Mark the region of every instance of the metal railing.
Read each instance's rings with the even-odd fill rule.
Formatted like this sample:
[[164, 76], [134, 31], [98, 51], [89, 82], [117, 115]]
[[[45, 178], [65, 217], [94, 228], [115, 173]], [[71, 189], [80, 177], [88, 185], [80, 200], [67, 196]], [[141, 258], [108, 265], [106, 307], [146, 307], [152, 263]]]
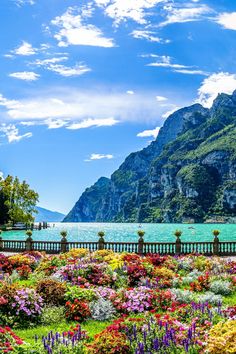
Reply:
[[205, 242], [181, 242], [180, 235], [176, 237], [176, 242], [144, 242], [143, 235], [140, 235], [138, 242], [105, 242], [104, 235], [100, 235], [98, 242], [68, 242], [65, 233], [60, 241], [34, 241], [31, 236], [24, 240], [7, 240], [0, 237], [0, 252], [11, 252], [15, 253], [19, 252], [36, 251], [45, 252], [48, 254], [55, 254], [64, 253], [72, 249], [85, 248], [92, 252], [98, 250], [111, 250], [115, 252], [123, 252], [136, 253], [141, 255], [145, 255], [150, 253], [154, 254], [169, 255], [182, 255], [194, 253], [206, 255], [232, 256], [236, 256], [236, 241], [228, 241], [220, 242], [217, 234], [212, 242], [207, 241]]

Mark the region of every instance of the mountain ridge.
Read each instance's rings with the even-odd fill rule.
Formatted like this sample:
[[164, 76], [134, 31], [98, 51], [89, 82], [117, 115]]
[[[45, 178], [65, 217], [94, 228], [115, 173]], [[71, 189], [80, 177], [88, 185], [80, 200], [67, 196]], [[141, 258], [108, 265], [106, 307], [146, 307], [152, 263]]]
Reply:
[[[149, 222], [153, 221], [162, 222], [181, 222], [187, 219], [200, 222], [212, 215], [236, 215], [236, 154], [234, 146], [236, 146], [236, 91], [231, 95], [219, 94], [210, 109], [204, 107], [197, 103], [180, 109], [169, 116], [162, 127], [156, 140], [147, 147], [137, 152], [130, 154], [116, 171], [112, 174], [110, 179], [106, 179], [105, 187], [100, 188], [99, 179], [93, 187], [87, 188], [69, 214], [65, 217], [64, 221], [112, 221]], [[209, 182], [210, 186], [207, 200], [205, 187]]]
[[49, 210], [38, 206], [36, 206], [36, 210], [39, 212], [36, 214], [35, 215], [35, 222], [60, 222], [64, 219], [65, 215], [61, 213], [54, 211]]

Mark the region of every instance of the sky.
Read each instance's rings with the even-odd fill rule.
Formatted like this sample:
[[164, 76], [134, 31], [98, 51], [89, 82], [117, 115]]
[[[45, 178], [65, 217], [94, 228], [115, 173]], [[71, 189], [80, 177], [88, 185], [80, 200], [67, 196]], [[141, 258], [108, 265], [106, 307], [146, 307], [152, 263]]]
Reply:
[[170, 113], [181, 107], [198, 102], [209, 108], [217, 94], [222, 92], [231, 93], [236, 89], [236, 0], [93, 0], [89, 1], [71, 0], [0, 0], [0, 170], [4, 177], [9, 174], [26, 180], [40, 195], [39, 206], [67, 213], [85, 189], [102, 176], [110, 177], [129, 153], [142, 149], [158, 136], [158, 131]]

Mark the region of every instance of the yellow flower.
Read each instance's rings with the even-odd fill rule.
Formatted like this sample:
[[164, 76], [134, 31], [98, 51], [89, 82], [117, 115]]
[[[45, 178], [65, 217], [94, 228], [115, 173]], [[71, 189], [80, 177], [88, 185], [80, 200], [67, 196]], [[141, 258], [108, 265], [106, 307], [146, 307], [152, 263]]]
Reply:
[[216, 325], [212, 327], [209, 333], [208, 341], [207, 345], [206, 350], [207, 353], [218, 354], [236, 354], [236, 320], [229, 320], [225, 322], [220, 322]]

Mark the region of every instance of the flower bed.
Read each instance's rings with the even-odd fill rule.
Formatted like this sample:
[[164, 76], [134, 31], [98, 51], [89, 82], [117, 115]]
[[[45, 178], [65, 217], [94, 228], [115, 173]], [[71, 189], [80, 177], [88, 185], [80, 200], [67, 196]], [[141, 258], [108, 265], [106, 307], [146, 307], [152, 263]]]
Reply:
[[[35, 252], [26, 253], [8, 257], [0, 254], [0, 269], [3, 275], [0, 284], [0, 349], [4, 352], [33, 353], [86, 353], [90, 354], [117, 353], [137, 354], [156, 353], [236, 353], [236, 262], [223, 260], [219, 258], [194, 255], [175, 257], [155, 255], [140, 256], [126, 253], [118, 254], [105, 250], [92, 253], [82, 249], [55, 256], [49, 256]], [[109, 321], [108, 327], [93, 337], [74, 322], [81, 323], [82, 328], [90, 321], [92, 323]], [[15, 335], [20, 328], [26, 330], [35, 328], [35, 339], [29, 343], [22, 336], [22, 340]], [[65, 322], [72, 329], [63, 332], [55, 331], [56, 326]], [[47, 335], [42, 337], [39, 329], [50, 325], [53, 329]], [[217, 346], [217, 341], [222, 344]]]

